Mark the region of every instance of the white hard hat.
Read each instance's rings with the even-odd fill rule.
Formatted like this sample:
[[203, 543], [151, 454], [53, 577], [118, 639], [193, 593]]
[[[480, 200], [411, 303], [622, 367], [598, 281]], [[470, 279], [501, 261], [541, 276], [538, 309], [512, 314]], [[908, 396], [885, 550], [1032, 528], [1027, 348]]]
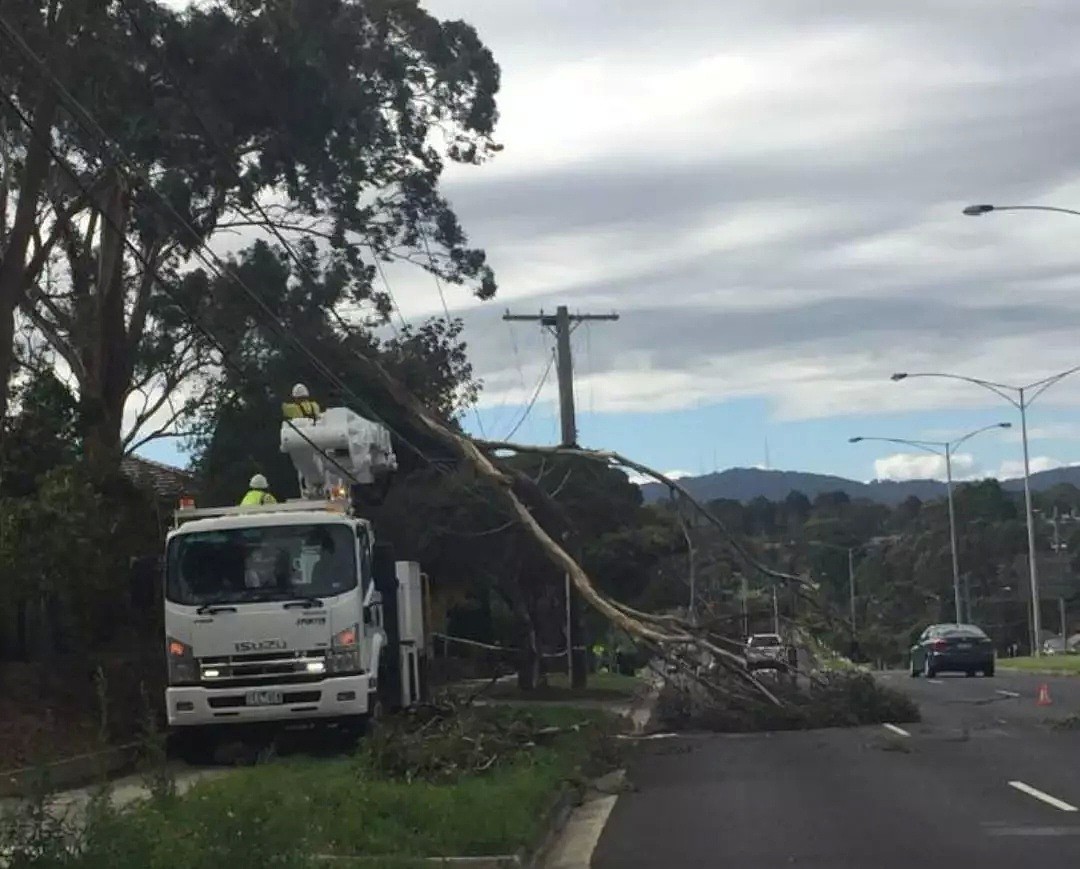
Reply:
[[307, 387], [303, 384], [299, 383], [292, 388], [292, 397], [297, 399], [308, 398], [309, 394]]
[[250, 479], [249, 488], [257, 490], [265, 490], [269, 488], [268, 482], [266, 478], [263, 474], [256, 474]]

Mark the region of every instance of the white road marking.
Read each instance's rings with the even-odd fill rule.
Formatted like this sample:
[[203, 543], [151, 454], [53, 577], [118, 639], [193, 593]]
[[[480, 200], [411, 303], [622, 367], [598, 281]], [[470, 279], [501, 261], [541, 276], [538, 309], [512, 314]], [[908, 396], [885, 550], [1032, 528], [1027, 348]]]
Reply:
[[1014, 788], [1065, 812], [1075, 812], [1079, 810], [1076, 807], [1041, 791], [1021, 781], [1011, 781], [1007, 783]]
[[1013, 698], [1017, 698], [1021, 696], [1018, 692], [1011, 691], [1002, 689], [996, 689], [996, 693], [1003, 696]]
[[889, 723], [884, 723], [883, 727], [900, 736], [906, 737], [910, 737], [911, 734], [907, 731], [900, 727]]
[[944, 684], [942, 680], [930, 678], [931, 679], [927, 679], [928, 683], [933, 684], [939, 684], [937, 685]]

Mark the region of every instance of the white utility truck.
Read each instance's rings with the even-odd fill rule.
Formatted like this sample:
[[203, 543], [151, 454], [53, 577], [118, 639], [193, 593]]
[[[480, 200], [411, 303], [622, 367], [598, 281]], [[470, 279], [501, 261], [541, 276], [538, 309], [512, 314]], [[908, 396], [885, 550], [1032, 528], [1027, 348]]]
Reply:
[[301, 498], [269, 505], [198, 508], [189, 503], [178, 509], [166, 543], [164, 613], [168, 682], [166, 702], [170, 739], [183, 757], [204, 758], [223, 735], [241, 738], [244, 730], [325, 723], [356, 733], [385, 708], [413, 706], [423, 695], [424, 593], [419, 564], [395, 560], [389, 546], [376, 545], [372, 525], [358, 514], [371, 491], [382, 490], [397, 465], [387, 430], [344, 408], [330, 408], [315, 420], [295, 419], [282, 423], [281, 449], [289, 455], [299, 475]]

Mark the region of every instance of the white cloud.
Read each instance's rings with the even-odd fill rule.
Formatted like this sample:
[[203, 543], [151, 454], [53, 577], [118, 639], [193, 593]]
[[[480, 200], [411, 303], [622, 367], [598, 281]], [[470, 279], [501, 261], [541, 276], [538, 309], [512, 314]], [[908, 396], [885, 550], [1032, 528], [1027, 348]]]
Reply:
[[[1014, 479], [1023, 477], [1023, 460], [1004, 460], [996, 473], [997, 479]], [[1055, 469], [1066, 466], [1065, 462], [1046, 456], [1031, 457], [1029, 464], [1031, 473]]]
[[[900, 481], [922, 479], [946, 479], [946, 469], [944, 456], [927, 453], [897, 453], [875, 460], [874, 465], [876, 479]], [[958, 480], [969, 478], [976, 467], [973, 457], [969, 454], [957, 454], [952, 457], [953, 478]]]
[[[596, 361], [589, 380], [600, 411], [672, 410], [752, 395], [766, 396], [782, 420], [906, 410], [988, 407], [1000, 399], [973, 386], [943, 380], [888, 384], [892, 370], [943, 370], [1024, 384], [1079, 361], [1073, 331], [1063, 327], [1080, 314], [1071, 285], [1080, 262], [1074, 218], [1026, 213], [962, 217], [959, 209], [974, 199], [1072, 203], [1080, 200], [1080, 173], [1061, 142], [1074, 140], [1080, 128], [1073, 106], [1079, 59], [1066, 35], [1080, 25], [1080, 5], [1065, 0], [1035, 8], [999, 0], [976, 10], [972, 4], [888, 4], [827, 0], [811, 16], [801, 1], [657, 4], [623, 0], [618, 16], [597, 4], [537, 3], [510, 0], [429, 0], [435, 14], [472, 21], [502, 64], [501, 122], [495, 134], [507, 149], [485, 167], [452, 167], [446, 188], [475, 243], [487, 249], [508, 304], [535, 309], [561, 303], [622, 313], [622, 322], [592, 334]], [[467, 335], [477, 371], [488, 382], [487, 403], [521, 399], [522, 387], [506, 376], [505, 328], [489, 321], [503, 311], [468, 303], [460, 295], [449, 304], [469, 311]], [[404, 309], [414, 316], [439, 310], [429, 277], [404, 277], [394, 285]], [[1057, 385], [1039, 403], [1080, 406], [1079, 379]], [[1005, 45], [1040, 45], [1039, 51], [1000, 52]]]
[[[634, 471], [628, 471], [627, 474], [630, 482], [639, 485], [656, 481], [653, 477]], [[660, 471], [663, 475], [671, 479], [678, 479], [693, 476], [693, 472], [682, 470], [674, 470]]]

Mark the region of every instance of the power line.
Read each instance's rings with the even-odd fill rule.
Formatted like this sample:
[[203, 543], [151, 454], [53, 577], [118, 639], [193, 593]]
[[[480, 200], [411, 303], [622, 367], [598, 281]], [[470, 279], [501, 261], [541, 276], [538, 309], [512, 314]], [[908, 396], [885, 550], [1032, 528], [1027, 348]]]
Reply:
[[[422, 225], [418, 223], [419, 234], [424, 247], [442, 306], [448, 328], [452, 319], [447, 304], [442, 284], [429, 243], [426, 231]], [[482, 437], [487, 438], [484, 425], [478, 408], [474, 402], [473, 409], [475, 418]]]
[[549, 355], [548, 362], [534, 391], [531, 398], [524, 410], [523, 414], [507, 435], [502, 439], [508, 442], [514, 435], [525, 421], [535, 404], [551, 370], [555, 360], [555, 353], [553, 352]]
[[567, 447], [575, 446], [577, 441], [577, 430], [575, 416], [574, 385], [570, 336], [573, 329], [579, 324], [591, 321], [614, 321], [619, 319], [619, 314], [570, 314], [566, 305], [559, 305], [554, 314], [546, 314], [542, 311], [536, 315], [514, 315], [508, 311], [504, 316], [504, 320], [517, 320], [535, 322], [555, 333], [557, 344], [561, 432], [561, 444]]

